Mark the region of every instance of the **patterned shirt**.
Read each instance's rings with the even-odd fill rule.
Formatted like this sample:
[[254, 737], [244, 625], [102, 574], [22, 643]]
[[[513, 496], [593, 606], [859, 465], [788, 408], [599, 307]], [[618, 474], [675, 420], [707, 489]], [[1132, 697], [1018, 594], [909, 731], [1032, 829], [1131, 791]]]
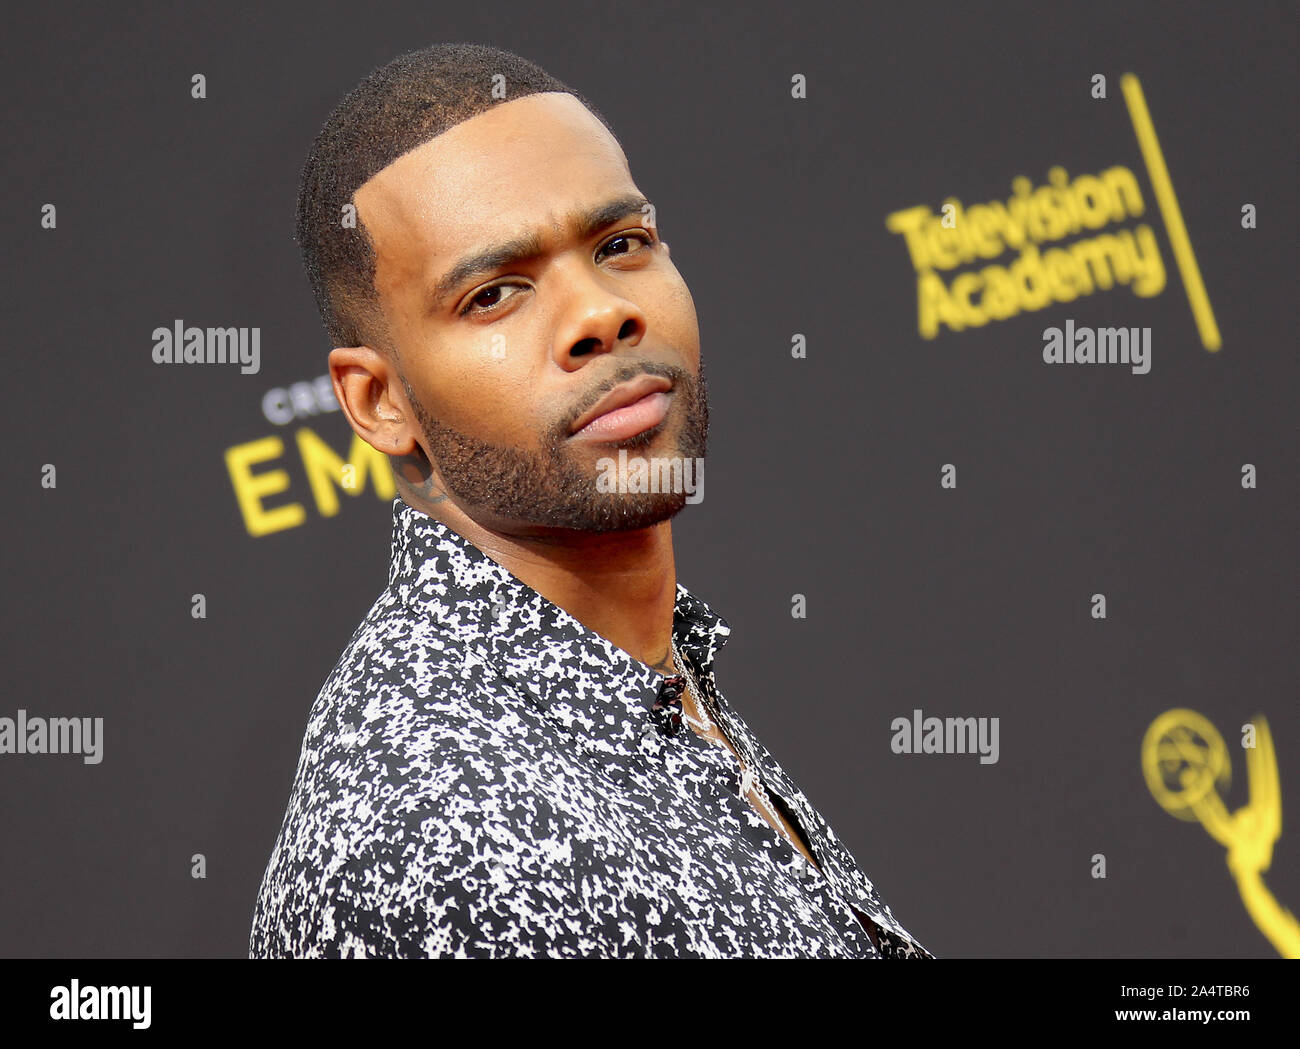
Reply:
[[[677, 647], [737, 752], [809, 844], [820, 872], [742, 797], [737, 758], [690, 728], [668, 735], [656, 706], [668, 680], [550, 602], [455, 532], [396, 498], [389, 582], [349, 642], [311, 709], [286, 813], [260, 886], [249, 943], [249, 957], [824, 957], [829, 958], [934, 957], [902, 927], [835, 833], [715, 686], [712, 662], [731, 631], [725, 621], [679, 584], [676, 590], [673, 632]], [[858, 912], [877, 925], [881, 948], [874, 947]]]

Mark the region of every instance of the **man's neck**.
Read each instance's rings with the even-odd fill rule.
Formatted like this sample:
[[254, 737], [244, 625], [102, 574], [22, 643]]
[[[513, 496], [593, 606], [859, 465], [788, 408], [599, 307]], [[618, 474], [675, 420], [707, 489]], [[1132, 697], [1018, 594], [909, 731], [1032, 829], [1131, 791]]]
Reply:
[[451, 499], [426, 500], [411, 492], [400, 493], [410, 506], [446, 525], [574, 619], [640, 661], [665, 674], [675, 674], [670, 650], [677, 583], [669, 519], [643, 529], [598, 533], [565, 532], [542, 535], [518, 535], [482, 525], [463, 512]]

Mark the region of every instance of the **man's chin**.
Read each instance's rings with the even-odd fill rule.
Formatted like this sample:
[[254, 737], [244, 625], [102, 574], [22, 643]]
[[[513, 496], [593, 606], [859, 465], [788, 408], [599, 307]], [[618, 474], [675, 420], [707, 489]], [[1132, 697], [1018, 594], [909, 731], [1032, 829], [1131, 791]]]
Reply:
[[639, 530], [651, 527], [676, 516], [687, 504], [687, 493], [664, 493], [651, 495], [640, 494], [635, 496], [617, 495], [604, 496], [597, 502], [555, 513], [541, 523], [550, 528], [593, 533], [609, 533]]
[[623, 531], [647, 528], [673, 518], [685, 508], [687, 501], [685, 493], [671, 493], [658, 497], [651, 503], [636, 502], [632, 505], [618, 508], [618, 522], [603, 531]]

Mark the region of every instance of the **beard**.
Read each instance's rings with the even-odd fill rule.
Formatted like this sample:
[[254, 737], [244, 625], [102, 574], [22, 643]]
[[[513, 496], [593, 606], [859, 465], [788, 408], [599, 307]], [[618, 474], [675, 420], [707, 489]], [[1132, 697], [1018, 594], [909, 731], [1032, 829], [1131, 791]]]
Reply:
[[473, 507], [500, 517], [542, 526], [589, 532], [606, 532], [646, 528], [677, 515], [686, 504], [688, 492], [603, 492], [598, 490], [596, 460], [603, 456], [617, 457], [618, 449], [627, 449], [629, 459], [673, 429], [676, 417], [681, 419], [677, 435], [655, 457], [702, 461], [706, 453], [708, 425], [707, 387], [702, 358], [698, 378], [678, 367], [648, 362], [622, 364], [592, 400], [616, 385], [646, 372], [673, 381], [673, 402], [662, 426], [628, 439], [601, 445], [567, 440], [576, 415], [560, 421], [541, 436], [540, 450], [495, 445], [435, 421], [399, 371], [399, 378], [416, 415], [438, 474], [449, 493], [460, 505]]

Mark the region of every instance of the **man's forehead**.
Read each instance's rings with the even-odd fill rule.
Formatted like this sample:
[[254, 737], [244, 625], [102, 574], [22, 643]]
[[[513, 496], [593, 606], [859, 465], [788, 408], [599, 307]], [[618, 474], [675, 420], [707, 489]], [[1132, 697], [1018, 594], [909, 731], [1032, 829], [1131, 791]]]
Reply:
[[423, 257], [452, 255], [474, 245], [515, 235], [521, 230], [545, 227], [578, 209], [618, 193], [636, 192], [625, 158], [615, 138], [572, 94], [539, 93], [501, 104], [460, 123], [398, 158], [367, 181], [354, 195], [360, 217], [384, 254], [413, 252]]

